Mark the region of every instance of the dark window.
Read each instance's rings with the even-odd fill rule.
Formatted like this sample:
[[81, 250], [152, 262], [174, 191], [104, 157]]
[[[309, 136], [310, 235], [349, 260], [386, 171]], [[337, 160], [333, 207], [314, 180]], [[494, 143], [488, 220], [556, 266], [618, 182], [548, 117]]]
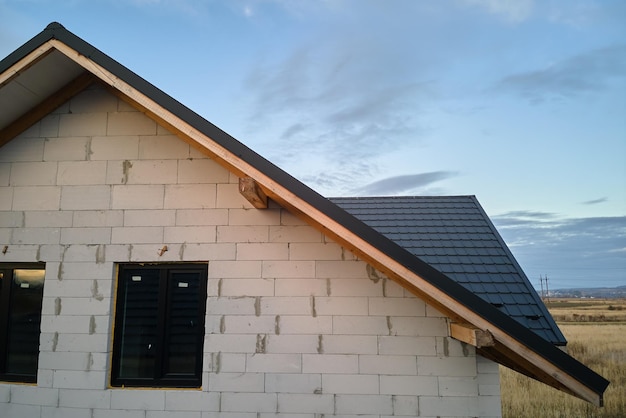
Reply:
[[112, 386], [169, 387], [199, 387], [201, 383], [207, 278], [208, 268], [206, 264], [172, 264], [138, 265], [123, 264], [119, 266], [111, 380]]
[[45, 268], [45, 264], [14, 264], [0, 263], [0, 380], [22, 382], [36, 382], [39, 348], [41, 314]]

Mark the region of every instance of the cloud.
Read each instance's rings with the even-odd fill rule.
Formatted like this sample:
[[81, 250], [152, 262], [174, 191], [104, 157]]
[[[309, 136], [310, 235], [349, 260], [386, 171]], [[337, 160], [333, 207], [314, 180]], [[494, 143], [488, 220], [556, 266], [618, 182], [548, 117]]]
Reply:
[[390, 177], [374, 182], [359, 188], [356, 192], [360, 195], [392, 195], [409, 192], [409, 191], [428, 186], [433, 183], [452, 177], [459, 175], [449, 171], [439, 171], [409, 175], [405, 175]]
[[600, 198], [582, 202], [582, 204], [587, 205], [593, 205], [603, 203], [608, 201], [608, 199], [607, 197], [604, 197]]
[[482, 8], [490, 14], [504, 18], [505, 20], [517, 23], [525, 20], [530, 17], [533, 9], [533, 0], [463, 0], [462, 3], [473, 7]]
[[540, 274], [549, 274], [553, 288], [596, 286], [616, 286], [624, 283], [626, 278], [626, 261], [622, 251], [626, 246], [626, 216], [617, 217], [559, 218], [551, 214], [532, 216], [521, 216], [526, 212], [513, 212], [492, 217], [494, 224], [533, 284]]
[[601, 91], [610, 88], [617, 82], [623, 83], [626, 79], [626, 45], [617, 45], [591, 51], [568, 58], [550, 65], [542, 69], [510, 75], [500, 80], [496, 85], [496, 89], [513, 92], [527, 99], [532, 103], [540, 103], [554, 98], [558, 99]]

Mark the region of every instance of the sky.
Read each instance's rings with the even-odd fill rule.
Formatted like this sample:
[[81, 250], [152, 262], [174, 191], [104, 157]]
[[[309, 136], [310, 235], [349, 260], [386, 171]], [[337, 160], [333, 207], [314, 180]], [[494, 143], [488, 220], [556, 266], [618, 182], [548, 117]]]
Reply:
[[626, 286], [626, 23], [626, 2], [620, 0], [61, 0], [0, 0], [0, 57], [5, 57], [52, 22], [56, 21], [325, 196], [436, 195], [476, 195], [535, 287], [539, 288], [539, 276], [548, 276], [550, 288]]

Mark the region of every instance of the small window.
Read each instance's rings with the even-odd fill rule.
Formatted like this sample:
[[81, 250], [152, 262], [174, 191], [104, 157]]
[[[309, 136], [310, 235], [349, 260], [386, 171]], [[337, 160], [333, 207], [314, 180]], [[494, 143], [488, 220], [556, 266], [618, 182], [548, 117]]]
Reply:
[[113, 349], [111, 386], [153, 387], [201, 387], [201, 382], [207, 281], [208, 269], [207, 264], [160, 264], [150, 265], [124, 264], [119, 267]]
[[42, 303], [45, 268], [45, 264], [14, 264], [0, 263], [0, 380], [7, 381], [35, 383], [37, 377]]

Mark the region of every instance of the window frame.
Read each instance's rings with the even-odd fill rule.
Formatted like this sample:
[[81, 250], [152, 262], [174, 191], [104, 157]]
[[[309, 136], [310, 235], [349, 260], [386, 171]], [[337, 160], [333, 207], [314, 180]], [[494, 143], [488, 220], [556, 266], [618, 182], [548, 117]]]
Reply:
[[[37, 381], [39, 355], [41, 347], [40, 341], [41, 335], [42, 304], [44, 295], [43, 290], [45, 283], [45, 263], [41, 262], [14, 262], [4, 263], [0, 263], [0, 377], [0, 381], [27, 383], [36, 383]], [[44, 279], [41, 285], [41, 290], [37, 300], [35, 302], [38, 312], [33, 311], [37, 317], [36, 320], [38, 326], [36, 339], [37, 353], [34, 357], [34, 369], [32, 373], [18, 372], [13, 372], [8, 369], [8, 365], [10, 353], [10, 324], [12, 320], [13, 307], [15, 292], [13, 284], [16, 270], [44, 270]], [[32, 322], [33, 318], [29, 318], [27, 322]]]
[[[115, 310], [113, 321], [113, 338], [111, 360], [110, 387], [195, 388], [201, 387], [202, 379], [204, 338], [206, 333], [205, 326], [208, 274], [208, 263], [119, 263], [117, 269]], [[134, 334], [123, 335], [126, 308], [128, 304], [125, 294], [128, 279], [132, 280], [132, 276], [141, 272], [158, 273], [157, 296], [151, 301], [156, 303], [156, 324], [155, 351], [152, 365], [153, 373], [151, 377], [124, 377], [121, 365], [123, 360], [122, 352], [132, 344], [124, 345], [125, 338], [133, 338]], [[175, 329], [170, 311], [172, 309], [173, 291], [171, 287], [177, 273], [198, 274], [197, 302], [196, 325], [191, 325], [197, 329], [195, 337], [195, 362], [193, 374], [166, 373], [166, 362], [169, 357], [164, 347], [168, 346], [171, 331]], [[148, 360], [144, 355], [140, 360]]]

